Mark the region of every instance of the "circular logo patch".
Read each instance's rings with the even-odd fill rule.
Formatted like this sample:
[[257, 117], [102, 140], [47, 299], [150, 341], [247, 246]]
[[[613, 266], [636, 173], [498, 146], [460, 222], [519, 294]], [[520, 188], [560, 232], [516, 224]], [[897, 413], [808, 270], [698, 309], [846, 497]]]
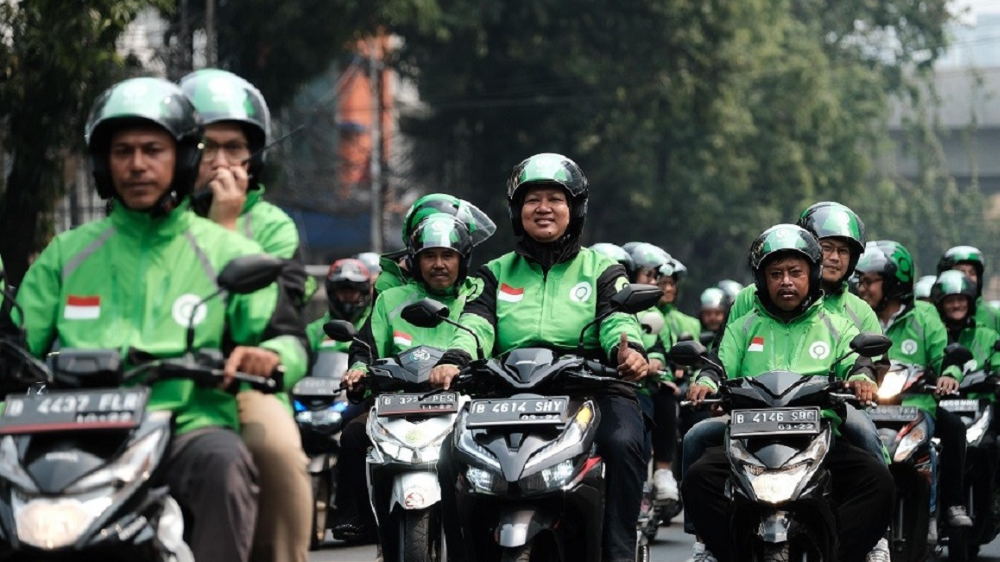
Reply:
[[815, 359], [820, 360], [826, 359], [830, 354], [831, 349], [829, 343], [822, 341], [816, 341], [810, 345], [808, 351], [810, 356]]
[[591, 284], [588, 282], [581, 282], [574, 286], [571, 290], [569, 295], [571, 300], [577, 302], [586, 302], [590, 297], [593, 290]]
[[912, 355], [917, 352], [918, 348], [918, 344], [915, 340], [911, 339], [907, 339], [901, 343], [900, 349], [902, 353], [908, 355]]
[[206, 305], [196, 306], [201, 302], [201, 298], [193, 294], [185, 294], [178, 297], [174, 302], [171, 310], [173, 319], [181, 326], [186, 328], [190, 323], [195, 326], [199, 325], [205, 318], [207, 314], [207, 310]]

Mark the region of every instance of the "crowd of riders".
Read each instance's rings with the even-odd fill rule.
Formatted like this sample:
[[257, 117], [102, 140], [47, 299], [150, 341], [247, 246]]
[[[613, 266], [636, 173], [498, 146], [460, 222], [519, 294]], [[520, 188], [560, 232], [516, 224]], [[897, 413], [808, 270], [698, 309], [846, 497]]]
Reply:
[[[58, 349], [117, 348], [129, 362], [182, 355], [192, 296], [210, 293], [222, 268], [236, 257], [264, 252], [285, 261], [279, 280], [264, 290], [214, 301], [197, 313], [195, 346], [224, 349], [226, 380], [216, 389], [176, 380], [153, 384], [150, 408], [172, 411], [177, 422], [166, 466], [158, 476], [185, 510], [188, 542], [198, 562], [306, 561], [313, 496], [287, 390], [309, 373], [311, 358], [328, 349], [350, 354], [343, 382], [353, 400], [341, 434], [335, 538], [376, 543], [380, 530], [366, 488], [365, 459], [372, 440], [366, 431], [373, 395], [364, 383], [373, 362], [424, 344], [445, 352], [429, 376], [433, 385], [447, 390], [481, 352], [489, 359], [519, 348], [544, 346], [563, 354], [582, 354], [615, 370], [619, 379], [594, 397], [601, 416], [594, 443], [606, 466], [602, 561], [634, 561], [636, 526], [647, 479], [655, 502], [684, 502], [686, 531], [696, 536], [695, 561], [740, 559], [732, 547], [727, 486], [729, 463], [723, 445], [729, 416], [699, 405], [730, 381], [776, 370], [821, 376], [831, 372], [857, 400], [833, 421], [837, 437], [828, 456], [838, 529], [840, 561], [890, 560], [886, 538], [893, 507], [893, 485], [882, 443], [865, 407], [877, 397], [879, 377], [892, 359], [917, 364], [934, 372], [937, 395], [956, 391], [970, 365], [950, 359], [957, 344], [968, 350], [979, 367], [997, 372], [1000, 311], [984, 301], [985, 257], [976, 247], [954, 246], [940, 258], [936, 275], [917, 279], [912, 254], [898, 241], [868, 239], [862, 217], [838, 202], [817, 202], [787, 224], [767, 225], [749, 247], [749, 286], [725, 278], [699, 292], [696, 317], [679, 311], [678, 293], [699, 290], [687, 280], [687, 267], [663, 248], [648, 242], [582, 244], [590, 186], [581, 166], [561, 154], [538, 153], [515, 166], [505, 185], [514, 246], [501, 257], [474, 255], [485, 266], [473, 269], [474, 250], [499, 228], [480, 208], [447, 194], [424, 195], [407, 212], [401, 234], [404, 250], [382, 256], [369, 252], [332, 261], [322, 287], [328, 307], [323, 316], [306, 325], [304, 307], [315, 289], [302, 268], [297, 227], [288, 215], [266, 201], [260, 178], [272, 132], [267, 104], [255, 86], [224, 70], [205, 69], [173, 83], [153, 77], [118, 82], [95, 101], [84, 134], [96, 189], [109, 202], [107, 217], [59, 235], [40, 253], [16, 290], [16, 321], [4, 324], [39, 359]], [[947, 526], [971, 527], [963, 496], [965, 425], [928, 395], [921, 402], [941, 443], [939, 500]], [[438, 465], [448, 560], [472, 560], [458, 520], [450, 440], [445, 440]], [[635, 315], [614, 310], [611, 298], [629, 284], [653, 285], [662, 292], [659, 303]], [[428, 297], [447, 306], [453, 323], [418, 327], [402, 317], [401, 309]], [[884, 334], [893, 342], [887, 356], [838, 362], [857, 334]], [[263, 394], [231, 382], [235, 371], [268, 377], [282, 371], [284, 392]], [[696, 370], [674, 362], [670, 349], [684, 341], [700, 342], [709, 361]], [[333, 341], [322, 329], [331, 320], [349, 321], [358, 333], [353, 342]], [[600, 316], [600, 321], [581, 338], [581, 328]]]

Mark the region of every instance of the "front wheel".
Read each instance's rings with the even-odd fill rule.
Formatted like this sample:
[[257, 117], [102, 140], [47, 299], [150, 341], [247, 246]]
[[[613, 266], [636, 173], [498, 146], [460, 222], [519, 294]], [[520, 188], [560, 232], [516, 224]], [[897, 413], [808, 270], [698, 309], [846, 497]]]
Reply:
[[437, 505], [430, 508], [421, 510], [401, 510], [398, 515], [399, 535], [399, 562], [443, 562], [447, 560], [444, 544], [443, 530]]

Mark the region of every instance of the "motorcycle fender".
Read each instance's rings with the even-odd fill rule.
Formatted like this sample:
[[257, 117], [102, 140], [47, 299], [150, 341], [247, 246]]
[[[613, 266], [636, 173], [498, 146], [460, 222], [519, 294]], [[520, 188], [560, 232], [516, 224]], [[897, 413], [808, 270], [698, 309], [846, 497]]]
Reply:
[[326, 454], [321, 454], [309, 458], [308, 469], [308, 474], [320, 474], [332, 468], [333, 464], [333, 459], [332, 455]]
[[394, 477], [392, 494], [390, 501], [390, 512], [397, 505], [406, 510], [417, 510], [426, 508], [441, 501], [441, 491], [436, 472], [405, 472]]
[[507, 511], [500, 514], [497, 530], [495, 536], [496, 541], [499, 546], [509, 548], [523, 546], [532, 540], [541, 530], [554, 528], [556, 520], [553, 514], [546, 512], [541, 512], [529, 509]]
[[765, 543], [782, 543], [788, 541], [789, 529], [791, 525], [791, 520], [788, 512], [782, 511], [778, 511], [768, 514], [762, 518], [758, 531], [758, 535]]

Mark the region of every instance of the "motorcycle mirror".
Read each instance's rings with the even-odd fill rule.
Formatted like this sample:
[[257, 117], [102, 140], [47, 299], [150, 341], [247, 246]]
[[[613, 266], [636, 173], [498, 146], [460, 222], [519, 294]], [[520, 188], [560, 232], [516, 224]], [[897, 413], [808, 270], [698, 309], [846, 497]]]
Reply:
[[656, 305], [659, 301], [663, 294], [662, 290], [653, 285], [643, 284], [631, 284], [626, 286], [611, 298], [612, 305], [616, 310], [632, 314], [636, 314], [649, 309]]
[[704, 331], [699, 334], [699, 340], [701, 344], [707, 347], [709, 345], [715, 340], [716, 336], [715, 332], [709, 331]]
[[659, 334], [663, 329], [665, 325], [664, 319], [662, 314], [656, 311], [649, 311], [641, 317], [639, 321], [644, 333], [649, 334]]
[[231, 293], [238, 294], [249, 294], [265, 288], [277, 280], [285, 265], [283, 260], [267, 254], [258, 254], [254, 255], [244, 256], [232, 260], [224, 267], [217, 279], [219, 287]]
[[671, 347], [669, 354], [669, 359], [682, 366], [689, 367], [693, 367], [701, 364], [708, 350], [699, 341], [688, 341], [680, 342]]
[[860, 356], [869, 358], [885, 354], [892, 346], [892, 342], [890, 338], [880, 334], [858, 334], [849, 343], [850, 348]]
[[944, 358], [942, 364], [942, 370], [953, 365], [961, 367], [970, 361], [975, 360], [970, 350], [959, 343], [955, 342], [947, 345], [944, 351]]
[[343, 320], [331, 320], [323, 325], [323, 332], [334, 341], [343, 342], [348, 342], [353, 340], [357, 335], [357, 329], [350, 322]]
[[415, 326], [423, 328], [433, 328], [438, 326], [450, 317], [450, 311], [448, 307], [441, 303], [432, 299], [426, 298], [406, 306], [401, 312], [401, 317], [406, 321]]

